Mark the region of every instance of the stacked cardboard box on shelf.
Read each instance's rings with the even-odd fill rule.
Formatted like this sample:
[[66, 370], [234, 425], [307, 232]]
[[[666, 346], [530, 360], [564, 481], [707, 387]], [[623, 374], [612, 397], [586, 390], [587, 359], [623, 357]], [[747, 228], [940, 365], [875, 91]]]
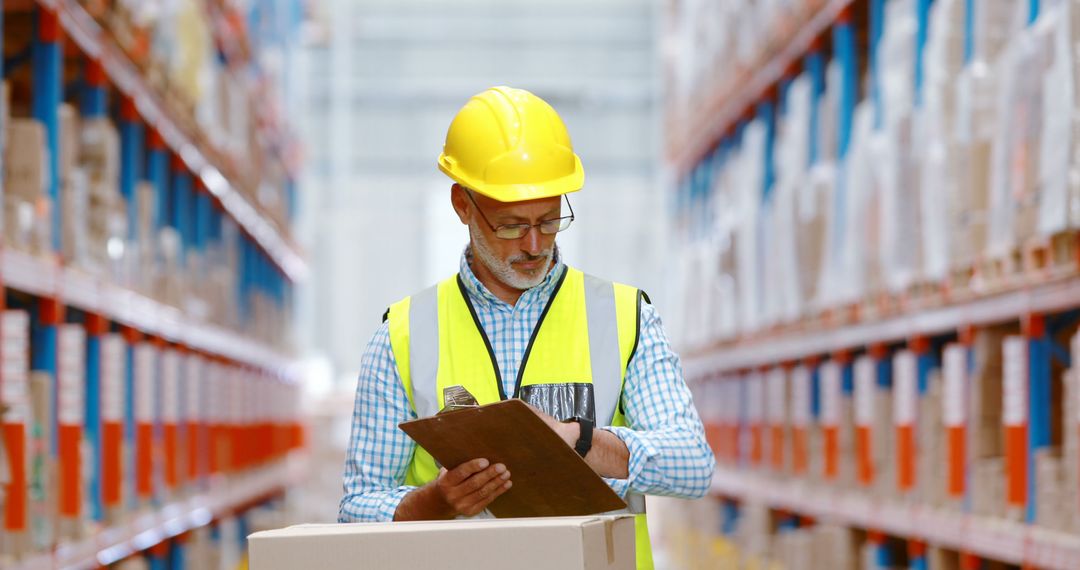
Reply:
[[1080, 532], [1080, 364], [1080, 332], [1074, 336], [1071, 345], [1072, 368], [1062, 375], [1064, 385], [1062, 402], [1063, 410], [1063, 455], [1062, 462], [1064, 495], [1063, 506], [1067, 514], [1065, 523], [1066, 529], [1071, 532]]
[[968, 420], [969, 446], [969, 464], [971, 468], [971, 489], [972, 509], [974, 513], [989, 516], [1002, 516], [1004, 512], [1004, 486], [1005, 474], [1002, 420], [1003, 400], [1003, 343], [1006, 336], [1015, 330], [1007, 327], [992, 327], [978, 331], [972, 348], [974, 360], [971, 376], [970, 404]]
[[31, 371], [29, 378], [32, 419], [31, 423], [29, 453], [29, 495], [28, 506], [30, 537], [29, 546], [24, 552], [47, 552], [55, 546], [57, 537], [58, 506], [56, 493], [58, 478], [56, 461], [50, 452], [50, 446], [56, 428], [52, 420], [53, 380], [49, 373], [41, 371]]
[[87, 172], [88, 184], [87, 209], [81, 214], [87, 217], [87, 252], [88, 262], [94, 271], [116, 279], [123, 264], [122, 255], [124, 250], [117, 245], [127, 236], [126, 204], [119, 192], [120, 152], [120, 143], [118, 131], [108, 116], [83, 120], [80, 130], [80, 165]]
[[735, 535], [735, 541], [740, 551], [742, 560], [744, 565], [750, 564], [752, 560], [761, 560], [768, 559], [773, 550], [774, 545], [773, 540], [772, 515], [767, 505], [750, 501], [740, 503], [740, 511], [737, 528]]
[[857, 541], [853, 530], [847, 527], [825, 524], [811, 528], [814, 536], [814, 545], [812, 551], [812, 555], [815, 562], [814, 568], [833, 568], [839, 570], [854, 570], [858, 568], [857, 549]]
[[1075, 505], [1068, 500], [1064, 485], [1063, 461], [1060, 448], [1049, 447], [1035, 450], [1034, 467], [1035, 496], [1032, 498], [1037, 506], [1036, 513], [1036, 525], [1057, 530], [1067, 530]]
[[6, 134], [7, 140], [20, 142], [6, 147], [4, 178], [4, 210], [5, 246], [25, 252], [42, 255], [51, 250], [51, 203], [47, 195], [49, 176], [47, 165], [48, 155], [44, 126], [34, 119], [13, 118], [7, 123]]
[[64, 103], [58, 109], [59, 123], [59, 166], [60, 206], [62, 218], [61, 231], [61, 250], [65, 264], [85, 270], [91, 269], [88, 251], [89, 246], [88, 231], [89, 182], [87, 170], [80, 165], [80, 120], [77, 109], [73, 105]]
[[917, 451], [916, 494], [919, 504], [937, 507], [944, 505], [946, 501], [947, 477], [946, 426], [945, 428], [943, 403], [944, 395], [944, 383], [941, 370], [935, 369], [929, 373], [927, 390], [918, 403]]
[[30, 498], [31, 466], [29, 455], [32, 451], [34, 420], [34, 410], [29, 377], [29, 351], [30, 335], [29, 316], [25, 311], [9, 310], [0, 314], [0, 355], [4, 377], [0, 387], [0, 407], [3, 411], [1, 427], [6, 449], [0, 449], [5, 473], [4, 491], [0, 491], [0, 512], [4, 515], [0, 527], [0, 562], [29, 553], [31, 549], [31, 539], [27, 506]]
[[855, 360], [854, 367], [854, 377], [855, 434], [856, 442], [852, 453], [847, 460], [855, 465], [856, 477], [859, 487], [876, 496], [887, 496], [895, 490], [892, 447], [894, 427], [892, 420], [892, 402], [890, 392], [879, 384], [876, 359], [866, 354]]
[[788, 372], [782, 367], [776, 367], [768, 372], [765, 378], [767, 395], [766, 411], [769, 433], [766, 439], [766, 461], [774, 473], [787, 475], [791, 473], [792, 466], [789, 442], [791, 438], [790, 431], [790, 396], [788, 390]]

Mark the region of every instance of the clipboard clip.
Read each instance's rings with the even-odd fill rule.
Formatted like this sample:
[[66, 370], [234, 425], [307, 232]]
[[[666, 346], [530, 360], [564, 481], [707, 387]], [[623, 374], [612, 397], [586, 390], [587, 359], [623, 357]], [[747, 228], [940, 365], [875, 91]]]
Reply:
[[444, 406], [441, 412], [480, 407], [474, 396], [466, 389], [460, 385], [445, 387], [443, 392]]

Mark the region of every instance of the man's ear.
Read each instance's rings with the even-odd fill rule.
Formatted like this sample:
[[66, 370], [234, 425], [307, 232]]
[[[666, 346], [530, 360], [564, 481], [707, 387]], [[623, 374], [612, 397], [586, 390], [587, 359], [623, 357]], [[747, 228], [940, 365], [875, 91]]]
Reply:
[[464, 193], [468, 191], [463, 187], [455, 183], [451, 188], [451, 203], [462, 224], [469, 225], [469, 208], [471, 205]]

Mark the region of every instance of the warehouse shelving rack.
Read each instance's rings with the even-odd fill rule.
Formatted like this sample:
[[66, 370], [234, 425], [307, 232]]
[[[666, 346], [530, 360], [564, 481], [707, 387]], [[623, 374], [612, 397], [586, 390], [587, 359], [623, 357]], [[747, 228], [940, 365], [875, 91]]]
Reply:
[[169, 503], [122, 524], [104, 529], [87, 539], [60, 545], [55, 552], [31, 557], [16, 563], [11, 570], [49, 570], [55, 568], [97, 568], [109, 565], [175, 537], [208, 524], [213, 520], [244, 509], [278, 493], [284, 487], [301, 482], [306, 473], [305, 458], [295, 455], [282, 462], [241, 476], [233, 481], [211, 481], [209, 491]]
[[123, 95], [132, 101], [145, 124], [158, 132], [166, 145], [182, 159], [188, 170], [196, 175], [206, 189], [218, 199], [225, 210], [259, 245], [292, 281], [302, 280], [307, 271], [307, 263], [292, 240], [234, 187], [219, 167], [211, 159], [212, 154], [200, 146], [162, 102], [162, 97], [152, 89], [123, 51], [109, 40], [108, 36], [86, 10], [74, 0], [37, 0], [42, 8], [56, 14], [64, 31], [88, 57], [99, 62], [110, 80]]
[[[88, 92], [103, 106], [106, 84], [121, 98], [121, 133], [130, 122], [144, 127], [151, 146], [159, 143], [162, 156], [173, 153], [178, 168], [222, 209], [253, 242], [251, 251], [261, 250], [277, 272], [292, 283], [304, 279], [308, 265], [287, 231], [243, 193], [205, 141], [149, 81], [97, 21], [76, 0], [4, 0], [3, 11], [36, 12], [33, 111], [46, 128], [54, 174], [50, 194], [56, 200], [55, 166], [58, 125], [56, 111], [62, 98], [61, 75], [65, 55], [58, 40], [61, 35], [81, 53], [87, 63]], [[83, 316], [88, 334], [98, 334], [113, 325], [133, 338], [145, 338], [245, 370], [256, 371], [263, 377], [294, 385], [302, 379], [295, 358], [242, 333], [217, 326], [129, 288], [62, 264], [58, 255], [36, 256], [9, 248], [0, 248], [0, 284], [7, 290], [30, 295], [45, 329], [52, 329], [53, 346], [37, 356], [55, 374], [56, 330], [69, 308]], [[117, 525], [101, 528], [80, 541], [60, 541], [54, 551], [16, 561], [15, 569], [94, 568], [113, 563], [276, 496], [304, 477], [306, 459], [303, 450], [293, 450], [282, 458], [239, 472], [210, 474], [195, 489]], [[279, 149], [289, 148], [289, 141], [276, 141], [277, 156], [292, 177], [296, 166], [288, 162]], [[121, 159], [121, 179], [135, 180], [128, 159]], [[53, 246], [58, 249], [60, 220], [54, 217]], [[293, 433], [291, 446], [295, 447], [303, 436]], [[199, 196], [200, 205], [209, 209], [210, 201]], [[97, 381], [90, 372], [87, 385]]]
[[[977, 568], [979, 558], [1038, 568], [1073, 568], [1080, 564], [1080, 537], [1034, 525], [1034, 451], [1050, 446], [1051, 359], [1068, 362], [1068, 356], [1047, 332], [1075, 321], [1080, 308], [1080, 259], [1076, 258], [1063, 273], [1022, 266], [1019, 273], [997, 283], [966, 284], [971, 288], [956, 292], [941, 284], [931, 299], [910, 299], [900, 295], [886, 303], [890, 310], [862, 316], [857, 307], [839, 307], [816, 317], [783, 324], [732, 340], [692, 347], [684, 352], [683, 366], [690, 386], [701, 386], [740, 374], [765, 382], [768, 370], [804, 365], [813, 374], [816, 387], [818, 364], [830, 356], [842, 366], [845, 384], [851, 384], [853, 355], [867, 354], [878, 360], [878, 377], [892, 375], [885, 357], [893, 348], [907, 348], [916, 356], [919, 395], [923, 393], [935, 355], [927, 355], [931, 341], [957, 340], [967, 345], [981, 327], [1018, 322], [1028, 353], [1026, 406], [1030, 425], [1025, 426], [1026, 494], [1024, 522], [985, 517], [831, 486], [770, 472], [765, 458], [751, 456], [752, 470], [721, 465], [713, 478], [712, 493], [720, 498], [764, 504], [781, 515], [781, 529], [791, 514], [866, 530], [869, 543], [883, 545], [887, 534], [909, 542], [909, 552], [922, 554], [926, 543], [960, 552], [963, 568]], [[768, 30], [772, 39], [752, 65], [697, 95], [695, 107], [682, 114], [669, 108], [668, 162], [677, 177], [693, 182], [697, 168], [737, 126], [772, 102], [783, 82], [821, 50], [830, 33], [837, 51], [838, 28], [869, 16], [869, 29], [849, 43], [873, 50], [882, 37], [881, 21], [885, 0], [811, 0], [793, 3], [800, 20], [783, 19]], [[915, 0], [919, 22], [918, 50], [924, 47], [931, 0]], [[964, 57], [970, 57], [971, 8], [978, 1], [966, 0], [968, 39]], [[745, 418], [757, 433], [768, 423], [762, 418]], [[752, 447], [758, 451], [765, 434], [751, 433]], [[1030, 21], [1034, 21], [1039, 9], [1039, 0], [1030, 0]], [[854, 94], [850, 105], [841, 104], [840, 121], [854, 106]], [[920, 61], [915, 70], [917, 84], [923, 72]], [[1080, 245], [1080, 235], [1064, 236]]]
[[981, 517], [892, 500], [876, 499], [845, 491], [808, 485], [798, 480], [776, 480], [720, 469], [714, 474], [711, 491], [716, 495], [766, 503], [776, 509], [820, 520], [825, 520], [953, 549], [962, 552], [1016, 565], [1028, 564], [1038, 568], [1070, 568], [1080, 557], [1080, 538], [1070, 534], [1011, 521]]
[[854, 4], [856, 0], [811, 0], [805, 3], [810, 17], [804, 22], [787, 21], [777, 25], [770, 36], [777, 38], [792, 38], [773, 53], [769, 53], [744, 76], [740, 74], [700, 97], [699, 107], [691, 110], [688, 117], [672, 126], [668, 147], [668, 158], [677, 172], [684, 175], [714, 148], [725, 133], [729, 131], [788, 74], [815, 45], [818, 39], [830, 29], [840, 16]]

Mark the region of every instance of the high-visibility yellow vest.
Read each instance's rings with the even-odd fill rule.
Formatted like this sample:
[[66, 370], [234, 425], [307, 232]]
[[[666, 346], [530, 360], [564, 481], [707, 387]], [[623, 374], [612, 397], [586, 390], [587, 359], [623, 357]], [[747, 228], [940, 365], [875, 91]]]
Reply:
[[[591, 417], [597, 426], [626, 426], [620, 403], [623, 381], [638, 340], [640, 321], [640, 304], [643, 294], [636, 288], [595, 278], [567, 266], [560, 277], [527, 346], [512, 393], [506, 395], [495, 355], [459, 275], [392, 305], [387, 314], [390, 340], [400, 377], [411, 406], [418, 417], [431, 417], [443, 408], [443, 389], [461, 384], [483, 405], [510, 398], [520, 398], [560, 421], [575, 417]], [[627, 497], [630, 512], [636, 513], [637, 568], [652, 569], [653, 565], [642, 495], [632, 494]], [[406, 473], [406, 485], [421, 486], [435, 479], [439, 468], [428, 452], [418, 445]]]

